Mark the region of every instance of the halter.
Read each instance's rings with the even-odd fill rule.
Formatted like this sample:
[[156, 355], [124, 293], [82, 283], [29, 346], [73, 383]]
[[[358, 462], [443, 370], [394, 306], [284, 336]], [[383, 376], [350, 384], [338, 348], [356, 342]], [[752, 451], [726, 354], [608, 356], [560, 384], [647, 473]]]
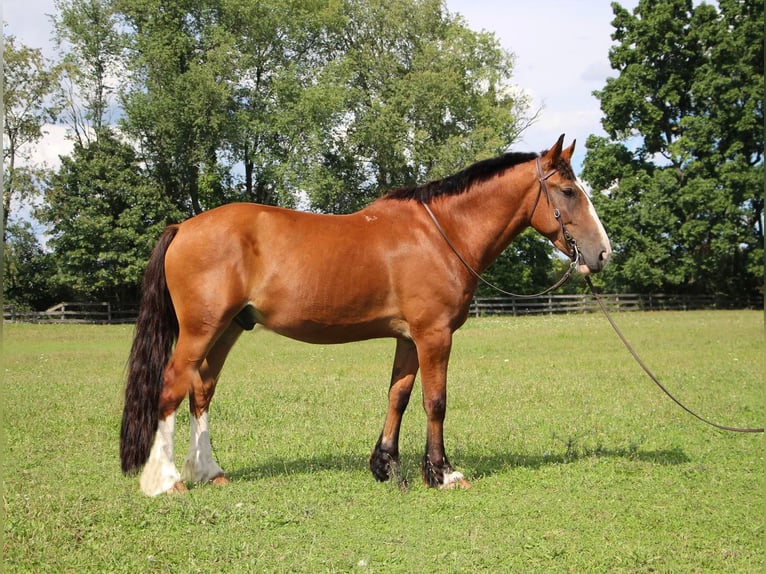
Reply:
[[537, 175], [540, 187], [530, 214], [530, 222], [534, 215], [541, 196], [544, 192], [549, 205], [553, 207], [553, 216], [559, 224], [569, 252], [568, 254], [571, 260], [569, 267], [561, 278], [552, 285], [539, 293], [527, 295], [513, 293], [502, 289], [483, 278], [463, 257], [449, 238], [427, 203], [421, 202], [424, 208], [447, 244], [461, 262], [472, 275], [486, 285], [502, 294], [523, 299], [530, 299], [539, 297], [557, 289], [566, 283], [577, 269], [581, 256], [574, 237], [570, 234], [561, 218], [560, 210], [553, 206], [547, 184], [547, 180], [558, 170], [553, 169], [546, 174], [543, 174], [539, 156], [536, 160]]

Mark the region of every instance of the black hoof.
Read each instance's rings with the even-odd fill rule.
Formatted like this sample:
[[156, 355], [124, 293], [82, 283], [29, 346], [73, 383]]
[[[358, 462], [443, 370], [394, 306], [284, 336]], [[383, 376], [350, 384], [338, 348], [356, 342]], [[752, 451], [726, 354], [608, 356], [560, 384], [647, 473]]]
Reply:
[[400, 487], [406, 488], [407, 484], [405, 479], [401, 476], [401, 469], [398, 457], [384, 451], [382, 449], [379, 441], [376, 445], [370, 457], [370, 469], [374, 477], [381, 482], [385, 482], [393, 478], [396, 480]]

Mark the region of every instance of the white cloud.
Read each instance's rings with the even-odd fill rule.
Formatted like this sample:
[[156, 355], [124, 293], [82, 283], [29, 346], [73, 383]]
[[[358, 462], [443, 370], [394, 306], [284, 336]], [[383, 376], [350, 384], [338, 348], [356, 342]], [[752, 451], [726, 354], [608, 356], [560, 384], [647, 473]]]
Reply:
[[31, 163], [44, 165], [52, 169], [58, 169], [61, 163], [60, 156], [66, 156], [70, 154], [74, 146], [74, 142], [69, 136], [69, 130], [66, 126], [50, 124], [43, 125], [43, 137], [36, 147], [36, 152]]

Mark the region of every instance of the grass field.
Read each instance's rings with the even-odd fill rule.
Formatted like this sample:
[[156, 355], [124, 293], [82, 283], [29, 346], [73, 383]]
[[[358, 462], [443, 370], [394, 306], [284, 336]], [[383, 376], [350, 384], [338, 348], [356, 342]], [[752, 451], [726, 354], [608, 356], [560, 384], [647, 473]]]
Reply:
[[[384, 340], [327, 348], [296, 343], [265, 332], [245, 335], [230, 356], [210, 412], [215, 455], [233, 482], [226, 487], [198, 486], [185, 495], [148, 498], [140, 493], [137, 479], [122, 477], [117, 456], [123, 373], [133, 327], [4, 325], [2, 412], [4, 423], [4, 563], [6, 572], [626, 572], [764, 572], [764, 436], [727, 434], [702, 425], [661, 394], [631, 360], [602, 317], [594, 314], [549, 317], [473, 319], [455, 335], [445, 436], [449, 459], [474, 483], [471, 490], [433, 491], [420, 484], [418, 465], [425, 442], [425, 417], [418, 400], [413, 400], [402, 427], [402, 466], [411, 486], [407, 492], [373, 480], [366, 461], [382, 427], [393, 342]], [[616, 319], [656, 373], [688, 405], [724, 425], [763, 426], [766, 415], [764, 400], [764, 318], [759, 311], [620, 314]], [[177, 458], [180, 466], [188, 445], [188, 415], [185, 402], [177, 423]]]

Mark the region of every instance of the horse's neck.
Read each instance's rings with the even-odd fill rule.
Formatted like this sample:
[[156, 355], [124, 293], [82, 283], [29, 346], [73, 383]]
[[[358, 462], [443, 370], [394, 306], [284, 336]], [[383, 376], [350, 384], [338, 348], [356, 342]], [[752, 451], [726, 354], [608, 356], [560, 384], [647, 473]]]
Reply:
[[527, 177], [523, 177], [515, 170], [508, 170], [505, 174], [475, 185], [473, 189], [450, 198], [449, 202], [445, 202], [443, 211], [449, 220], [448, 227], [450, 228], [453, 242], [462, 246], [463, 254], [480, 273], [487, 268], [515, 238], [530, 225], [530, 212], [536, 185]]

